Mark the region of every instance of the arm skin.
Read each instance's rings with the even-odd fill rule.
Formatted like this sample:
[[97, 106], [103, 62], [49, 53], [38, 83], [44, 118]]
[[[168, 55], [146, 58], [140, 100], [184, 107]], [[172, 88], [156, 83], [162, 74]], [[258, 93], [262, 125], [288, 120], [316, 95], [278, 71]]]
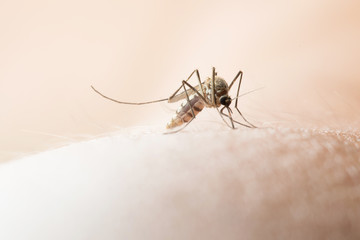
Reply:
[[262, 128], [213, 131], [183, 131], [178, 134], [164, 135], [157, 133], [137, 133], [132, 130], [113, 136], [73, 145], [23, 159], [5, 163], [0, 166], [0, 211], [1, 239], [196, 239], [360, 239], [360, 156], [359, 152], [360, 134], [354, 130], [349, 132], [308, 129]]

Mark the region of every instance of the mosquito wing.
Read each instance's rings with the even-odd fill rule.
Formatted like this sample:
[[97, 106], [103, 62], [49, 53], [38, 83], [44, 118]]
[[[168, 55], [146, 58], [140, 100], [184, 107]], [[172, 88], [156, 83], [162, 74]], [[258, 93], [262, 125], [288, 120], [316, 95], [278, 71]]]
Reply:
[[[173, 103], [179, 101], [183, 99], [186, 99], [186, 92], [190, 96], [196, 93], [195, 91], [191, 89], [187, 89], [187, 90], [180, 93], [171, 98], [169, 98], [168, 102], [171, 103]], [[194, 87], [200, 94], [202, 94], [200, 85], [198, 85]]]

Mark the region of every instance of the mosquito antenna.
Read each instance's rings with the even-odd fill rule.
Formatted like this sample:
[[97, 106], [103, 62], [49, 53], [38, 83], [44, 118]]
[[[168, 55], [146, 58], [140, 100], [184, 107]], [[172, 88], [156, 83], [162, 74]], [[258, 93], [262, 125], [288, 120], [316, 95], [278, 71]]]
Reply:
[[233, 100], [234, 100], [241, 97], [249, 94], [253, 92], [258, 91], [265, 88], [266, 87], [262, 87], [255, 89], [244, 93], [240, 95], [239, 96], [232, 99]]
[[166, 98], [167, 99], [153, 100], [155, 101], [141, 102], [136, 103], [130, 102], [124, 102], [113, 99], [104, 95], [93, 87], [92, 85], [91, 87], [92, 89], [101, 96], [107, 99], [121, 104], [136, 105], [142, 105], [154, 103], [165, 101], [169, 100]]

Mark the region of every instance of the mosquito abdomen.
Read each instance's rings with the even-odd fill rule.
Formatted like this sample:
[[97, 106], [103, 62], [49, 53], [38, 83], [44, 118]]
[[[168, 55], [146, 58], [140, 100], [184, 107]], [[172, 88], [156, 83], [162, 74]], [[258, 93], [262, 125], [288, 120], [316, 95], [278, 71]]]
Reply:
[[200, 97], [194, 94], [189, 97], [189, 101], [183, 102], [179, 108], [176, 112], [176, 114], [167, 125], [166, 127], [167, 129], [171, 129], [182, 125], [183, 124], [192, 120], [193, 116], [191, 108], [191, 106], [195, 115], [195, 116], [201, 111], [202, 111], [205, 106], [204, 103]]

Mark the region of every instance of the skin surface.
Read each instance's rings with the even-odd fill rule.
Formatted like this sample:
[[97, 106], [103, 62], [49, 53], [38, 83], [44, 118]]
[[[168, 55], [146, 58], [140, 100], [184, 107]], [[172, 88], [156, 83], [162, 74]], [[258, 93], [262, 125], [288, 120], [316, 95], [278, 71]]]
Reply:
[[113, 136], [76, 144], [23, 159], [2, 164], [0, 168], [0, 211], [1, 239], [205, 239], [359, 239], [360, 235], [360, 136], [360, 132], [279, 128], [243, 129], [232, 130], [220, 128], [221, 131], [185, 131], [171, 135], [162, 135], [156, 130], [146, 133], [142, 130], [130, 129]]

